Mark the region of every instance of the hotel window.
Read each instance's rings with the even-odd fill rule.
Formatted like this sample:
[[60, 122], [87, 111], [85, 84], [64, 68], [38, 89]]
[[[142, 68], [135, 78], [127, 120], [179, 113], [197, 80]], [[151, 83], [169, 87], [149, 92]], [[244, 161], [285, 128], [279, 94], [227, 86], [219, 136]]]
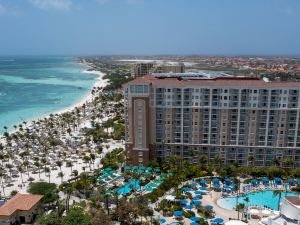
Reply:
[[138, 156], [141, 157], [143, 156], [143, 152], [138, 152]]
[[136, 85], [135, 88], [135, 92], [138, 93], [143, 93], [143, 85]]
[[148, 85], [144, 85], [144, 93], [148, 93], [149, 91]]
[[133, 93], [134, 93], [134, 85], [130, 85], [130, 92]]

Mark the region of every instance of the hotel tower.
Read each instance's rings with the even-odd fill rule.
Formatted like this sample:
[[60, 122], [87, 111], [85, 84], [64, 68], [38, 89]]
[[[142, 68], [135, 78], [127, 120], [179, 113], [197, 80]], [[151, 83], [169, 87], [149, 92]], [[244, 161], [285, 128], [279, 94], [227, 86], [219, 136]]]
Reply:
[[126, 134], [126, 154], [132, 165], [147, 165], [152, 158], [168, 159], [172, 155], [177, 155], [193, 163], [199, 163], [203, 158], [209, 163], [219, 156], [224, 164], [238, 163], [240, 165], [271, 166], [275, 160], [280, 162], [284, 166], [292, 166], [283, 164], [285, 158], [291, 158], [294, 167], [300, 166], [300, 122], [299, 118], [300, 108], [300, 83], [294, 82], [271, 82], [255, 78], [237, 77], [223, 77], [207, 79], [192, 76], [188, 77], [183, 74], [178, 76], [148, 75], [136, 79], [124, 85]]

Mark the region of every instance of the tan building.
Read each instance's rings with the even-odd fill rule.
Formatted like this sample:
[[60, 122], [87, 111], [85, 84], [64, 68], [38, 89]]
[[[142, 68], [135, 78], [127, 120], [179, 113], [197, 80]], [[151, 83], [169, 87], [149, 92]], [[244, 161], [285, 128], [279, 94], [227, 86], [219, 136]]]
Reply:
[[134, 77], [139, 77], [152, 73], [152, 68], [153, 70], [154, 64], [152, 63], [137, 63], [139, 64], [135, 64], [131, 69], [131, 76]]
[[20, 194], [16, 194], [13, 198], [4, 203], [5, 204], [0, 207], [0, 225], [5, 225], [26, 224], [30, 224], [34, 219], [38, 212], [40, 208], [41, 200], [43, 197], [42, 195]]
[[169, 62], [162, 62], [158, 63], [154, 62], [152, 63], [141, 63], [135, 64], [132, 68], [131, 72], [131, 76], [137, 78], [135, 77], [140, 77], [146, 75], [154, 73], [184, 73], [185, 71], [185, 67], [184, 63], [180, 63], [174, 62], [173, 63]]
[[[131, 158], [134, 165], [147, 165], [150, 159], [158, 157], [162, 160], [166, 160], [172, 155], [177, 155], [193, 163], [200, 163], [213, 161], [218, 155], [225, 164], [237, 163], [241, 165], [270, 166], [277, 161], [281, 162], [282, 166], [300, 166], [300, 83], [294, 82], [269, 82], [255, 78], [235, 77], [224, 77], [209, 79], [202, 79], [195, 77], [179, 77], [177, 73], [175, 77], [169, 77], [149, 75], [138, 78], [124, 85], [126, 133], [126, 155]], [[285, 163], [286, 159], [291, 159], [289, 164]]]
[[185, 73], [185, 67], [184, 63], [164, 63], [156, 65], [154, 71], [153, 69], [153, 73]]

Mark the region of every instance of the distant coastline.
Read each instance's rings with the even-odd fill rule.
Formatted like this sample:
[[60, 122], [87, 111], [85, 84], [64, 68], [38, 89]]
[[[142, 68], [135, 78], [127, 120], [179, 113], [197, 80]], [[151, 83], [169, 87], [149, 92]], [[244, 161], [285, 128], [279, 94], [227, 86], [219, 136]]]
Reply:
[[[92, 67], [86, 63], [82, 63], [77, 61], [73, 58], [72, 58], [71, 62], [75, 64], [84, 66], [83, 70], [79, 73], [86, 74], [91, 74], [96, 76], [96, 77], [93, 84], [89, 87], [87, 92], [83, 94], [80, 98], [77, 99], [75, 103], [70, 106], [64, 107], [60, 109], [56, 109], [50, 110], [35, 116], [22, 118], [22, 120], [27, 122], [28, 125], [30, 125], [32, 121], [36, 121], [40, 119], [49, 117], [49, 115], [54, 114], [61, 114], [65, 112], [69, 112], [73, 110], [77, 107], [81, 106], [88, 101], [92, 100], [92, 96], [91, 91], [92, 91], [94, 87], [104, 86], [107, 84], [107, 80], [103, 80], [103, 77], [106, 75], [100, 71], [92, 70]], [[7, 131], [10, 132], [14, 132], [13, 124], [14, 125], [18, 125], [22, 123], [22, 121], [18, 122], [20, 123], [6, 124], [4, 125], [8, 127]], [[0, 137], [2, 137], [4, 131], [2, 126], [0, 129]]]

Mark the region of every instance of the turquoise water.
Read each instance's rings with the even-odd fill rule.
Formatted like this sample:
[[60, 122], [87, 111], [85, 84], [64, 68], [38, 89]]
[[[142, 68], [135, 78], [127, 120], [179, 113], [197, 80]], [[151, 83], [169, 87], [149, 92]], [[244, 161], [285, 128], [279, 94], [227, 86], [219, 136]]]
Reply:
[[6, 126], [13, 131], [13, 125], [17, 125], [24, 121], [28, 121], [46, 116], [51, 113], [72, 106], [87, 94], [91, 89], [96, 79], [96, 75], [90, 74], [86, 74], [80, 73], [87, 68], [76, 63], [72, 57], [0, 57], [0, 134], [4, 131], [3, 127]]
[[125, 186], [119, 189], [118, 192], [119, 195], [124, 195], [130, 192], [131, 191], [131, 187], [132, 185], [134, 190], [138, 190], [140, 186], [139, 183], [141, 183], [137, 180], [131, 180], [125, 184]]
[[[278, 210], [278, 204], [279, 196], [274, 196], [272, 190], [268, 190], [266, 191], [262, 191], [250, 193], [246, 195], [242, 196], [239, 197], [238, 201], [239, 203], [243, 203], [247, 206], [255, 205], [262, 206], [267, 206], [273, 209], [274, 210]], [[218, 199], [217, 204], [223, 208], [229, 209], [232, 210], [236, 205], [236, 197], [228, 197], [226, 198]], [[298, 196], [298, 194], [291, 192], [282, 192], [282, 198], [284, 198], [284, 196]], [[244, 200], [247, 196], [249, 199], [249, 203], [245, 202]]]

